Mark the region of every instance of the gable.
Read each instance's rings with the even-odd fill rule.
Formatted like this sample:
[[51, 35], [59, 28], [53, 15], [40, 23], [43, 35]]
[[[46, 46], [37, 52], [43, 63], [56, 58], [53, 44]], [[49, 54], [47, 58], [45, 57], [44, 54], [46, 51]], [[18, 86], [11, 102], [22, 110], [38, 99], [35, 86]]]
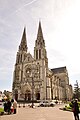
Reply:
[[26, 56], [26, 58], [24, 62], [24, 63], [28, 63], [33, 61], [34, 59], [30, 53], [29, 52]]

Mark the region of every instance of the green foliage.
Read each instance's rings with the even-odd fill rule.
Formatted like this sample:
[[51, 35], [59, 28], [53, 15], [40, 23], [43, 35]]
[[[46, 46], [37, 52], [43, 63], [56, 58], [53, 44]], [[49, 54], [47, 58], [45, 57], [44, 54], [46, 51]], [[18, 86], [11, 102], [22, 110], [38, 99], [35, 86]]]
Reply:
[[4, 108], [0, 108], [0, 112], [4, 112]]
[[70, 111], [73, 109], [68, 105], [70, 104], [66, 105], [63, 109], [63, 110]]
[[[71, 102], [63, 108], [63, 110], [72, 111], [72, 103]], [[78, 102], [79, 108], [80, 111], [80, 102]]]
[[80, 102], [78, 102], [78, 105], [80, 109]]
[[69, 105], [64, 107], [67, 109], [69, 109], [73, 108]]
[[72, 103], [70, 101], [69, 105], [72, 109]]
[[74, 92], [73, 96], [74, 100], [76, 97], [79, 101], [80, 99], [80, 90], [78, 81], [76, 79], [76, 83], [74, 85]]
[[8, 99], [10, 99], [9, 92], [5, 90], [3, 91], [5, 92], [3, 92], [7, 98]]

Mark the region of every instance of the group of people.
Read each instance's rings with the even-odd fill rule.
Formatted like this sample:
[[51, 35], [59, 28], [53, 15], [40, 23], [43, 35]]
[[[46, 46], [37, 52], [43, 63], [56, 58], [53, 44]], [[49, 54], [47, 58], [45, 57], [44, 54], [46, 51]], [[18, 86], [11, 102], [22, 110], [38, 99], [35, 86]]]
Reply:
[[17, 104], [17, 103], [13, 98], [12, 100], [8, 99], [4, 101], [4, 111], [8, 113], [9, 114], [14, 113], [12, 114], [16, 114]]
[[79, 120], [79, 109], [78, 100], [76, 98], [75, 101], [72, 101], [72, 111], [74, 115], [75, 120]]

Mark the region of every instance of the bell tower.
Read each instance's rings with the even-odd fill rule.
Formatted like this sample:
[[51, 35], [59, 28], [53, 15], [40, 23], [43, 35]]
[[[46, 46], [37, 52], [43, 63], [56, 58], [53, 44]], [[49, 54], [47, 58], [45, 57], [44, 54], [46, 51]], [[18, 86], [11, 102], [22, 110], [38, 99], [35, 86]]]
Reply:
[[40, 71], [41, 75], [40, 73], [40, 78], [42, 81], [42, 86], [41, 93], [43, 94], [40, 94], [41, 99], [47, 99], [47, 78], [48, 64], [47, 52], [45, 46], [45, 41], [43, 35], [41, 24], [40, 20], [39, 23], [38, 29], [37, 38], [35, 42], [34, 53], [34, 58], [36, 62], [36, 63], [40, 65]]
[[45, 60], [47, 67], [48, 65], [48, 63], [46, 62], [48, 62], [46, 49], [45, 46], [45, 41], [43, 37], [42, 27], [41, 26], [41, 22], [39, 20], [39, 25], [38, 29], [37, 38], [35, 42], [34, 53], [34, 57], [36, 61], [39, 61], [43, 59], [44, 60]]
[[17, 53], [16, 60], [16, 64], [20, 64], [21, 63], [25, 60], [28, 48], [27, 46], [26, 33], [26, 28], [24, 26], [24, 29], [22, 37], [21, 42], [19, 46], [19, 49]]
[[20, 43], [18, 51], [16, 56], [16, 60], [15, 67], [13, 75], [13, 84], [12, 89], [14, 98], [17, 100], [18, 98], [20, 87], [21, 83], [20, 85], [20, 82], [23, 81], [23, 68], [24, 60], [26, 59], [28, 47], [27, 46], [26, 33], [26, 29], [24, 26], [24, 30], [22, 36], [21, 43]]

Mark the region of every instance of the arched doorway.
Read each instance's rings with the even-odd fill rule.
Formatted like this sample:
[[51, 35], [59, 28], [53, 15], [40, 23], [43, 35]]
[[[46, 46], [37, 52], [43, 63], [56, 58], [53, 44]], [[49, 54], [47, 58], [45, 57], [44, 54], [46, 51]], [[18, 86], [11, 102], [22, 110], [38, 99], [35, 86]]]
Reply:
[[31, 100], [31, 95], [32, 94], [28, 93], [28, 100]]
[[18, 90], [15, 90], [15, 99], [17, 102], [18, 98]]
[[27, 100], [31, 100], [31, 94], [29, 90], [26, 90], [25, 93], [25, 102]]
[[36, 94], [36, 100], [40, 100], [40, 93], [38, 91]]

